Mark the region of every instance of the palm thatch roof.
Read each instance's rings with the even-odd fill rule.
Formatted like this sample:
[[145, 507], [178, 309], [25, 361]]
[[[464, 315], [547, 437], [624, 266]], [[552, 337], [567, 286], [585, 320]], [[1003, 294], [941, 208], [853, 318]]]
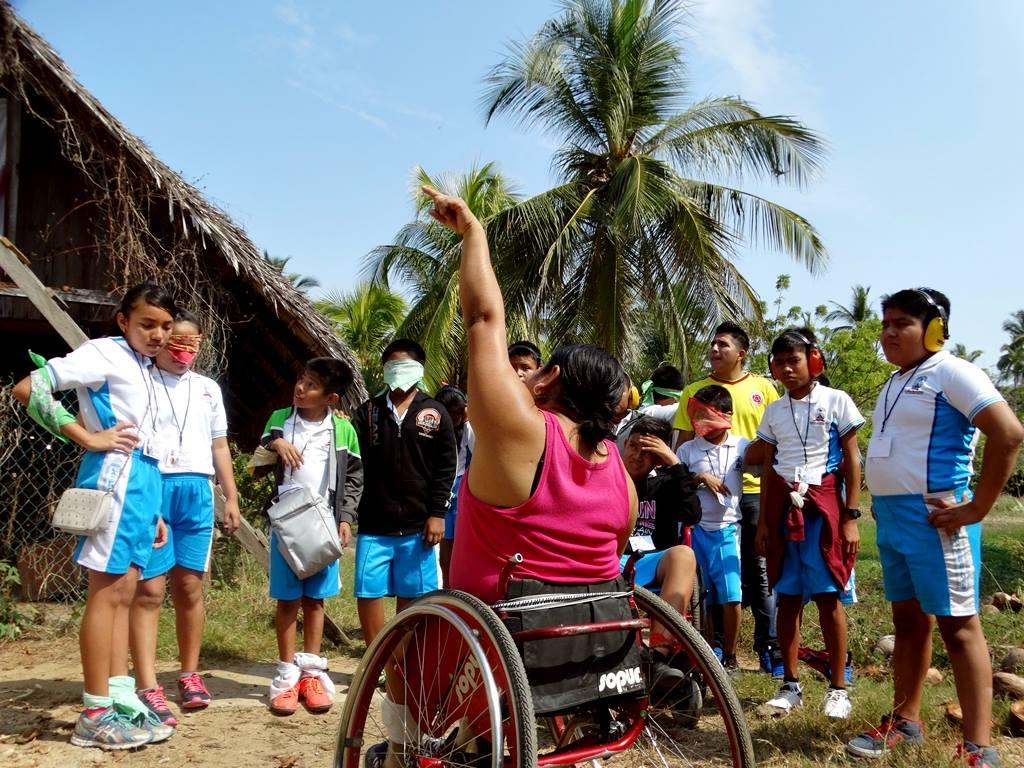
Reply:
[[[291, 282], [264, 259], [260, 251], [241, 228], [194, 187], [162, 162], [141, 139], [130, 132], [80, 83], [56, 51], [12, 10], [5, 0], [0, 0], [0, 94], [5, 89], [59, 134], [62, 154], [83, 169], [99, 154], [131, 175], [131, 189], [145, 194], [147, 200], [146, 217], [153, 218], [153, 200], [165, 201], [167, 220], [175, 242], [188, 242], [201, 261], [222, 259], [238, 277], [258, 295], [268, 308], [312, 355], [338, 356], [358, 372], [358, 361], [336, 335], [331, 324]], [[358, 374], [345, 405], [353, 406], [366, 396]], [[37, 111], [40, 99], [46, 103], [46, 109]]]

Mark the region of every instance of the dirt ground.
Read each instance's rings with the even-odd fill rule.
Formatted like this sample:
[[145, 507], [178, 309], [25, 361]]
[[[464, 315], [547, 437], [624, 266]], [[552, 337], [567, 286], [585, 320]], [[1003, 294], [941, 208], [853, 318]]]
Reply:
[[[244, 768], [312, 768], [332, 764], [340, 704], [326, 715], [312, 715], [300, 708], [294, 716], [282, 718], [271, 715], [266, 707], [266, 692], [273, 669], [271, 664], [223, 663], [204, 676], [214, 699], [209, 709], [179, 716], [178, 732], [166, 742], [130, 753], [74, 748], [68, 741], [81, 705], [81, 672], [76, 637], [50, 641], [25, 640], [0, 646], [0, 765], [4, 768], [60, 768], [124, 764], [139, 768], [197, 766]], [[339, 703], [346, 691], [358, 661], [342, 656], [331, 659], [331, 675], [337, 686]], [[173, 710], [178, 711], [173, 697], [175, 664], [165, 663], [158, 666], [160, 683], [166, 687]]]

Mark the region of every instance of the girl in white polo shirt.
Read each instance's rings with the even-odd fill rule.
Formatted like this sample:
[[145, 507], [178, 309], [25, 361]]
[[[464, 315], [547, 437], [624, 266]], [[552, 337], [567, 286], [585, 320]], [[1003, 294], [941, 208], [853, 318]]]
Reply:
[[65, 419], [45, 425], [85, 448], [75, 487], [113, 491], [113, 504], [106, 530], [80, 539], [75, 551], [76, 562], [88, 570], [88, 597], [80, 628], [80, 644], [84, 678], [83, 709], [70, 740], [77, 746], [124, 750], [167, 738], [174, 732], [154, 718], [134, 694], [134, 681], [128, 675], [128, 615], [138, 576], [151, 557], [159, 519], [161, 480], [158, 463], [162, 451], [157, 428], [159, 407], [150, 370], [152, 359], [164, 347], [170, 335], [177, 308], [172, 294], [155, 283], [142, 283], [126, 292], [115, 319], [123, 336], [90, 340], [62, 358], [54, 359], [15, 385], [14, 396], [36, 414], [54, 413], [53, 391], [74, 389], [78, 396], [81, 422]]
[[176, 680], [180, 705], [185, 711], [206, 708], [211, 696], [197, 670], [204, 625], [203, 575], [209, 568], [214, 528], [213, 478], [219, 480], [225, 498], [224, 525], [229, 535], [239, 526], [239, 512], [230, 451], [227, 440], [227, 423], [221, 391], [216, 382], [191, 370], [202, 340], [199, 320], [191, 311], [179, 310], [169, 342], [157, 356], [151, 370], [160, 407], [159, 426], [165, 451], [159, 465], [163, 481], [162, 517], [167, 527], [167, 545], [155, 550], [138, 584], [131, 614], [131, 646], [139, 697], [165, 725], [175, 726], [177, 722], [156, 679], [155, 662], [159, 615], [169, 574], [179, 649], [180, 671]]

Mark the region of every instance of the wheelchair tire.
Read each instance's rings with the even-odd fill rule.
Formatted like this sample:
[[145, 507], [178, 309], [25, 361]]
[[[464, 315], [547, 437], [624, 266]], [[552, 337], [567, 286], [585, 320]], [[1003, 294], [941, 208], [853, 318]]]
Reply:
[[[487, 605], [469, 594], [452, 590], [432, 592], [406, 607], [389, 621], [367, 649], [350, 685], [344, 704], [334, 759], [334, 768], [375, 768], [380, 743], [386, 741], [380, 706], [384, 694], [378, 683], [386, 667], [400, 663], [406, 674], [391, 673], [392, 690], [401, 689], [407, 706], [405, 712], [418, 732], [415, 743], [406, 742], [400, 763], [463, 768], [533, 768], [537, 758], [536, 731], [532, 700], [521, 658], [505, 626]], [[476, 737], [469, 746], [464, 743], [468, 730]], [[496, 746], [494, 735], [500, 728], [501, 736]], [[482, 701], [486, 712], [473, 707]]]
[[[752, 768], [756, 765], [753, 748], [740, 701], [727, 674], [707, 643], [679, 613], [660, 598], [643, 588], [635, 588], [635, 604], [641, 615], [659, 622], [680, 648], [671, 665], [679, 668], [684, 668], [704, 694], [699, 717], [680, 717], [679, 712], [673, 712], [673, 703], [666, 700], [659, 701], [658, 695], [652, 691], [649, 721], [650, 739], [660, 759], [655, 761], [673, 765], [731, 765], [735, 768]], [[666, 762], [661, 752], [667, 750], [676, 753]]]

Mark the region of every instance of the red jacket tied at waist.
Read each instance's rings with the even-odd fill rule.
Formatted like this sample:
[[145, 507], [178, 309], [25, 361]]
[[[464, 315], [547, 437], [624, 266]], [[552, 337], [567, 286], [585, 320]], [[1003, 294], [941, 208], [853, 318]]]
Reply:
[[839, 590], [846, 588], [855, 564], [856, 555], [845, 556], [840, 529], [844, 505], [837, 476], [834, 472], [824, 475], [820, 485], [810, 485], [804, 497], [804, 508], [800, 509], [792, 504], [790, 497], [792, 486], [774, 471], [762, 479], [763, 508], [769, 536], [766, 558], [769, 584], [774, 587], [780, 577], [786, 541], [803, 541], [804, 517], [808, 513], [821, 515], [824, 523], [821, 527], [820, 553]]

